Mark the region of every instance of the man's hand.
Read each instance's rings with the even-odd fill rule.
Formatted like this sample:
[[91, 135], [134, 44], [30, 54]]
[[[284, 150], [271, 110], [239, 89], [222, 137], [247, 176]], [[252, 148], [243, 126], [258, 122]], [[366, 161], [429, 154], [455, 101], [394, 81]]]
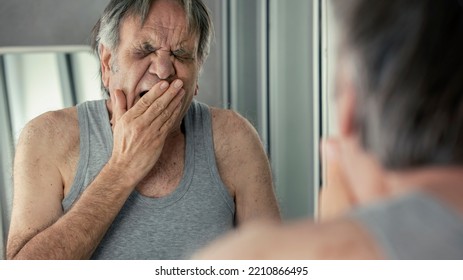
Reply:
[[113, 124], [114, 144], [112, 156], [108, 163], [116, 168], [120, 172], [124, 173], [134, 186], [147, 175], [159, 158], [163, 149], [166, 137], [176, 123], [181, 110], [181, 102], [186, 90], [182, 89], [183, 83], [181, 80], [176, 80], [170, 85], [165, 81], [158, 83], [135, 104], [132, 108], [127, 111], [125, 94], [119, 90], [113, 92], [115, 103], [113, 107]]
[[342, 167], [341, 160], [341, 149], [337, 139], [332, 138], [330, 139], [326, 139], [322, 141], [321, 152], [323, 167], [323, 185], [320, 194], [320, 220], [328, 220], [337, 217], [351, 209], [355, 204], [355, 200], [351, 191], [345, 172]]

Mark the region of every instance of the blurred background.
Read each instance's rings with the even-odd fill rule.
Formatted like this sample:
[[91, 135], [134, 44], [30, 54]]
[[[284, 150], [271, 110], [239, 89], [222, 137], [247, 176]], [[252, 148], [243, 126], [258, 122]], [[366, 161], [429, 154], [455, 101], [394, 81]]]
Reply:
[[[330, 6], [328, 0], [204, 0], [212, 14], [216, 32], [210, 55], [204, 66], [199, 83], [201, 89], [197, 99], [212, 106], [233, 109], [249, 119], [258, 131], [271, 161], [276, 191], [284, 219], [288, 220], [306, 217], [316, 218], [318, 191], [322, 181], [319, 147], [320, 138], [334, 130], [331, 99], [334, 63], [334, 45], [335, 34]], [[44, 112], [74, 105], [89, 100], [102, 98], [98, 69], [98, 61], [90, 49], [90, 32], [109, 0], [3, 0], [0, 9], [0, 228], [0, 256], [4, 256], [13, 196], [12, 181], [12, 166], [15, 145], [21, 130], [28, 121]]]

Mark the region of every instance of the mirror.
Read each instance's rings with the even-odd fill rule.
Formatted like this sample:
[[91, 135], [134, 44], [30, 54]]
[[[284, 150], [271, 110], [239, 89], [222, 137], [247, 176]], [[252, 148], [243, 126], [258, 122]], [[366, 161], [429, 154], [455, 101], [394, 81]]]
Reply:
[[88, 47], [83, 47], [57, 51], [53, 49], [37, 49], [36, 48], [0, 50], [0, 150], [0, 197], [0, 259], [4, 258], [4, 250], [11, 213], [12, 194], [12, 166], [14, 150], [21, 131], [27, 122], [45, 112], [71, 106], [84, 101], [103, 98], [100, 88], [99, 67], [98, 60]]
[[98, 69], [98, 60], [90, 50], [82, 50], [70, 52], [45, 52], [9, 53], [2, 56], [4, 77], [3, 86], [8, 104], [12, 130], [15, 144], [21, 130], [28, 121], [45, 112], [71, 106], [84, 101], [97, 99], [102, 97]]

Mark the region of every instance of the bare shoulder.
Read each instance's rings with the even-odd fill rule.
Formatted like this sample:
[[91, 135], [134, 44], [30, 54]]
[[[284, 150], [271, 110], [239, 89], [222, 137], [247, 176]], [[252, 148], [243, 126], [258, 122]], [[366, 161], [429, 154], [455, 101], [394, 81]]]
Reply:
[[226, 134], [230, 129], [232, 132], [243, 133], [255, 133], [255, 129], [249, 121], [238, 113], [232, 110], [227, 109], [223, 109], [212, 107], [210, 107], [213, 128], [214, 132], [217, 131], [225, 131]]
[[[64, 173], [68, 173], [75, 164], [79, 149], [79, 130], [77, 112], [75, 107], [60, 110], [47, 112], [33, 119], [25, 125], [21, 132], [16, 149], [15, 162], [16, 167], [30, 166], [37, 170], [40, 168], [56, 167], [64, 179]], [[15, 167], [15, 176], [19, 170]]]
[[[328, 222], [317, 223], [309, 219], [289, 222], [285, 224], [272, 224], [266, 223], [250, 225], [249, 235], [254, 235], [254, 240], [249, 242], [249, 247], [255, 246], [257, 248], [255, 257], [259, 257], [267, 259], [303, 259], [326, 260], [346, 260], [381, 259], [383, 257], [378, 246], [365, 229], [359, 224], [352, 219], [342, 218]], [[262, 236], [268, 236], [263, 239]]]
[[[230, 153], [236, 154], [236, 152], [240, 153], [245, 152], [252, 152], [252, 149], [257, 149], [262, 152], [262, 145], [257, 132], [251, 123], [245, 118], [233, 110], [221, 109], [211, 107], [212, 126], [215, 146], [218, 156], [230, 156]], [[243, 151], [244, 148], [248, 151]]]
[[78, 137], [79, 132], [78, 125], [77, 111], [75, 107], [71, 107], [60, 110], [47, 112], [42, 114], [28, 122], [22, 130], [18, 142], [18, 148], [30, 148], [39, 151], [43, 149], [49, 150], [47, 154], [52, 155], [60, 151], [60, 148], [72, 144]]
[[[312, 223], [305, 225], [293, 225], [294, 231], [300, 230], [299, 235], [301, 236], [305, 232], [313, 255], [313, 259], [351, 259], [355, 260], [370, 259], [382, 259], [384, 257], [378, 245], [373, 238], [363, 226], [354, 220], [344, 217], [333, 221], [316, 224]], [[290, 229], [285, 234], [291, 234]]]
[[350, 220], [344, 219], [325, 223], [316, 223], [310, 220], [304, 220], [283, 224], [260, 222], [253, 223], [241, 228], [214, 242], [196, 256], [197, 258], [212, 259], [302, 259], [320, 259], [324, 260], [331, 259], [337, 260], [348, 259], [360, 260], [367, 259], [379, 259], [383, 258], [375, 243], [368, 234], [361, 226]]

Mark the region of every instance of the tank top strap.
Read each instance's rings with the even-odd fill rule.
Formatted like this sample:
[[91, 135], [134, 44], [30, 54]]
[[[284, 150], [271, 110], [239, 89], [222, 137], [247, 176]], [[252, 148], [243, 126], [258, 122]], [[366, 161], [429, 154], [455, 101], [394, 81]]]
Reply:
[[235, 204], [220, 176], [217, 166], [214, 147], [212, 125], [212, 119], [209, 107], [205, 104], [195, 100], [193, 100], [185, 120], [186, 131], [193, 131], [194, 135], [195, 164], [196, 168], [200, 165], [209, 168], [210, 175], [216, 186], [218, 187], [223, 198], [232, 212], [233, 214], [235, 211]]
[[[85, 186], [92, 181], [102, 167], [107, 161], [111, 155], [112, 151], [112, 133], [109, 121], [109, 117], [106, 105], [106, 100], [96, 100], [81, 103], [76, 106], [78, 115], [79, 127], [80, 148], [79, 157], [75, 178], [69, 192], [62, 202], [63, 209], [65, 212], [69, 210], [73, 203], [83, 191]], [[91, 154], [92, 165], [89, 163]]]

